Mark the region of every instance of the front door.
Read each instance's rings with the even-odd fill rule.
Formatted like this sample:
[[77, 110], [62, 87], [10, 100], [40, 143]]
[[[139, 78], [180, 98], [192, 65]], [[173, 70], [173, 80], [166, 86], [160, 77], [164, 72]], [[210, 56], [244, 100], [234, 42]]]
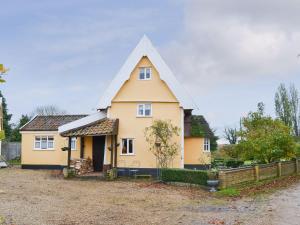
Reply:
[[93, 139], [93, 163], [94, 171], [102, 171], [103, 169], [104, 152], [105, 144], [105, 136], [94, 136]]

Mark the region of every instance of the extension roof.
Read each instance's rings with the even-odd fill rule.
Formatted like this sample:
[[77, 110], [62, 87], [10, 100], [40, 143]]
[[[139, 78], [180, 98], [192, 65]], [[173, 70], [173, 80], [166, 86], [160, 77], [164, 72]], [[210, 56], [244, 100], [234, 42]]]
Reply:
[[92, 136], [111, 135], [116, 135], [118, 131], [118, 119], [111, 119], [105, 118], [98, 121], [76, 128], [75, 128], [71, 130], [60, 133], [63, 136], [67, 137], [84, 136]]
[[191, 98], [186, 91], [178, 81], [170, 69], [164, 61], [158, 52], [154, 47], [148, 37], [144, 35], [138, 44], [129, 56], [126, 61], [108, 87], [101, 98], [98, 105], [98, 109], [105, 109], [110, 106], [113, 99], [116, 95], [122, 86], [130, 77], [130, 75], [142, 57], [147, 56], [151, 62], [158, 71], [162, 80], [166, 83], [175, 96], [179, 102], [180, 106], [186, 109], [197, 109], [197, 107], [194, 103]]
[[59, 126], [63, 125], [82, 118], [86, 117], [88, 115], [55, 115], [41, 116], [37, 115], [30, 121], [20, 128], [20, 131], [57, 131]]

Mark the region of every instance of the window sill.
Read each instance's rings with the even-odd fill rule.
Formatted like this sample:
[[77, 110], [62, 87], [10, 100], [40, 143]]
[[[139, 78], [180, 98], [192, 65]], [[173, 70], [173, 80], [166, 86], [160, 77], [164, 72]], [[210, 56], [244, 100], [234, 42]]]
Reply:
[[55, 149], [32, 149], [35, 151], [55, 151]]
[[135, 156], [135, 154], [120, 154], [120, 156]]
[[151, 116], [136, 116], [136, 118], [152, 118], [152, 114]]

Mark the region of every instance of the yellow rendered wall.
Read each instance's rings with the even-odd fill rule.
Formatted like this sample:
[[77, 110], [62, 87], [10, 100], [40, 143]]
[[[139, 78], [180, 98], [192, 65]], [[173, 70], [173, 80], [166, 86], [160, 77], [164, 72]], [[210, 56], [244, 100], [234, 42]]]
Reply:
[[84, 138], [84, 158], [91, 158], [92, 160], [92, 138], [91, 136], [87, 136], [85, 137]]
[[211, 164], [211, 153], [209, 152], [204, 152], [204, 138], [194, 137], [184, 138], [184, 164], [194, 164], [196, 165]]
[[[158, 119], [169, 120], [176, 126], [181, 128], [182, 122], [182, 111], [177, 100], [164, 81], [161, 80], [157, 71], [150, 62], [147, 57], [143, 57], [131, 74], [129, 79], [122, 87], [113, 100], [111, 106], [108, 111], [108, 116], [111, 118], [118, 118], [119, 122], [118, 143], [119, 143], [117, 159], [118, 159], [118, 167], [145, 168], [157, 168], [156, 160], [153, 154], [149, 150], [149, 146], [145, 139], [144, 132], [145, 128], [151, 126], [154, 120]], [[121, 138], [134, 138], [134, 155], [121, 155]], [[137, 117], [137, 104], [145, 102], [152, 102], [152, 117]], [[152, 67], [152, 80], [138, 80], [139, 71], [138, 67]], [[176, 168], [181, 168], [181, 148], [179, 148], [178, 153], [173, 162], [170, 166]], [[110, 151], [106, 151], [106, 162], [108, 165], [110, 158]], [[181, 137], [179, 136], [174, 139], [181, 147]], [[107, 140], [107, 147], [110, 147], [110, 137]]]
[[[141, 101], [164, 102], [179, 102], [170, 90], [166, 83], [160, 79], [158, 71], [155, 68], [147, 57], [143, 57], [132, 72], [129, 80], [125, 82], [115, 97], [114, 96], [113, 102], [123, 102], [134, 101], [132, 102]], [[152, 72], [152, 76], [151, 80], [139, 80], [139, 67], [151, 67]]]
[[[65, 138], [59, 135], [58, 132], [22, 132], [21, 155], [21, 164], [28, 165], [67, 165], [67, 152], [63, 152], [60, 148], [68, 146], [68, 142], [67, 138]], [[35, 136], [54, 136], [54, 150], [34, 150], [34, 144]], [[80, 138], [77, 138], [76, 146], [76, 150], [71, 150], [71, 158], [80, 158]]]

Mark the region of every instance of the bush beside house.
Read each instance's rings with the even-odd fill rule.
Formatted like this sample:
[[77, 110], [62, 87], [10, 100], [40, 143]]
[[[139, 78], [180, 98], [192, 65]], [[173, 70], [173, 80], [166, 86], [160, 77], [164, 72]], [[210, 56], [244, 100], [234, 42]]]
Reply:
[[207, 184], [208, 176], [208, 171], [197, 170], [181, 169], [162, 169], [161, 172], [161, 177], [162, 181], [167, 182], [177, 182], [188, 183], [192, 184], [205, 185]]

